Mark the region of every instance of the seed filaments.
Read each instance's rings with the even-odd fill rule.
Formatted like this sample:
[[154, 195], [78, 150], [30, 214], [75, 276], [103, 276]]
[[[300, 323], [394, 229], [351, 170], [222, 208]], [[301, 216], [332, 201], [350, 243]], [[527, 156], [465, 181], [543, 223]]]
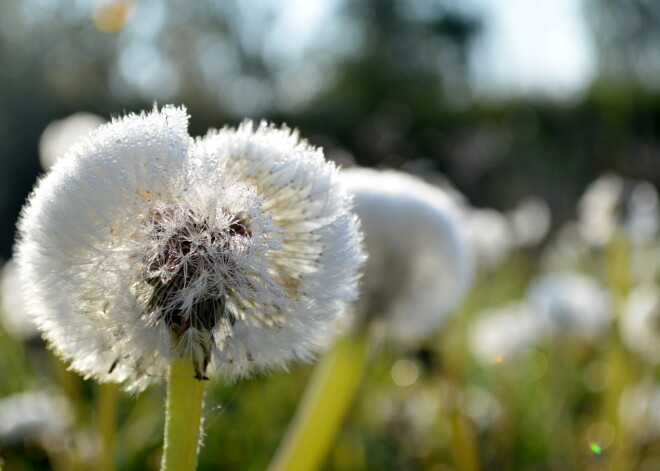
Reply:
[[211, 357], [212, 331], [223, 319], [230, 328], [238, 321], [226, 306], [226, 297], [232, 293], [232, 274], [238, 268], [234, 257], [247, 249], [246, 239], [253, 235], [246, 216], [241, 213], [235, 217], [225, 229], [213, 230], [207, 222], [199, 222], [189, 215], [186, 224], [167, 234], [160, 215], [154, 223], [154, 231], [159, 249], [147, 262], [143, 280], [154, 288], [147, 302], [149, 312], [153, 312], [169, 329], [175, 341], [179, 341], [190, 328], [202, 333], [199, 343], [203, 353], [203, 359], [195, 359], [195, 370], [197, 379], [208, 379], [204, 374]]

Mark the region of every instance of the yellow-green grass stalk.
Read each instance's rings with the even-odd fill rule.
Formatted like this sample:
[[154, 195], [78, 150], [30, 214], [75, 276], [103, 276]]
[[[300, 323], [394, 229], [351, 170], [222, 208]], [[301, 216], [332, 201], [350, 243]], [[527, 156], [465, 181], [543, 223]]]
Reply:
[[88, 421], [89, 417], [82, 391], [83, 383], [80, 377], [68, 369], [61, 359], [51, 355], [50, 360], [54, 370], [57, 382], [64, 392], [69, 402], [73, 406], [74, 418], [74, 426], [75, 430], [73, 442], [73, 446], [65, 461], [68, 461], [64, 468], [74, 471], [78, 471], [86, 469], [89, 465], [83, 455], [80, 433], [87, 430], [89, 423]]
[[467, 321], [467, 307], [463, 306], [461, 310], [452, 318], [451, 324], [446, 331], [450, 335], [444, 335], [440, 343], [444, 346], [443, 358], [445, 358], [445, 368], [444, 375], [452, 384], [451, 392], [452, 396], [449, 418], [452, 430], [451, 453], [456, 471], [476, 471], [480, 469], [480, 457], [478, 440], [473, 426], [462, 410], [459, 398], [460, 392], [465, 384], [465, 373], [468, 369], [469, 359], [466, 343]]
[[452, 433], [452, 457], [457, 471], [476, 471], [480, 470], [478, 443], [477, 442], [474, 429], [469, 421], [462, 413], [457, 406], [450, 414], [450, 418]]
[[551, 402], [551, 414], [548, 421], [548, 449], [551, 456], [561, 456], [569, 462], [576, 463], [575, 446], [575, 422], [573, 414], [575, 407], [575, 393], [576, 363], [580, 363], [575, 356], [575, 338], [569, 335], [554, 335], [551, 345], [551, 352], [549, 364], [549, 382]]
[[333, 443], [341, 424], [358, 388], [368, 356], [368, 337], [364, 332], [348, 334], [338, 341], [322, 359], [315, 369], [291, 424], [284, 437], [267, 471], [311, 471], [319, 468]]
[[115, 448], [117, 425], [117, 405], [119, 393], [119, 386], [115, 383], [101, 383], [97, 389], [97, 431], [100, 446], [97, 469], [100, 471], [113, 471], [116, 469], [115, 462]]
[[[613, 335], [606, 358], [607, 363], [610, 369], [612, 379], [603, 397], [601, 415], [604, 420], [612, 425], [616, 431], [616, 438], [610, 451], [610, 462], [614, 469], [624, 471], [632, 469], [630, 450], [630, 432], [619, 422], [617, 412], [620, 398], [627, 385], [631, 382], [633, 373], [629, 355], [617, 335]], [[615, 324], [612, 329], [615, 330], [631, 287], [630, 263], [631, 263], [630, 243], [623, 234], [618, 233], [605, 248], [605, 261], [612, 306], [615, 317]]]
[[170, 362], [168, 379], [164, 443], [161, 471], [192, 471], [196, 469], [198, 452], [201, 445], [202, 431], [202, 412], [205, 381], [198, 379], [191, 358], [175, 356]]

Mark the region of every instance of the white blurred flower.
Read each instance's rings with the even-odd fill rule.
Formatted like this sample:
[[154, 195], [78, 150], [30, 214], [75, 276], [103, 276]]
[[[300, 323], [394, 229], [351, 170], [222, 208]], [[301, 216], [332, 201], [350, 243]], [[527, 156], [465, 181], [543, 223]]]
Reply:
[[613, 174], [605, 174], [590, 185], [578, 203], [579, 223], [580, 231], [585, 240], [594, 245], [601, 246], [607, 243], [619, 228], [623, 230], [635, 244], [644, 244], [654, 240], [657, 236], [660, 228], [660, 210], [657, 191], [652, 184], [648, 182], [624, 178]]
[[21, 443], [28, 437], [47, 442], [59, 437], [73, 425], [73, 414], [72, 409], [67, 399], [59, 393], [40, 391], [27, 391], [0, 399], [0, 442], [5, 443]]
[[624, 427], [631, 432], [634, 440], [643, 443], [660, 437], [660, 386], [651, 382], [644, 381], [628, 387], [623, 392], [620, 398], [618, 408], [619, 419]]
[[551, 220], [551, 215], [549, 207], [545, 201], [537, 197], [529, 196], [520, 201], [518, 205], [511, 211], [507, 214], [510, 221], [516, 245], [527, 247], [536, 245], [542, 241], [549, 231]]
[[468, 333], [468, 347], [471, 354], [476, 361], [485, 366], [503, 362], [507, 362], [518, 357], [533, 346], [545, 330], [545, 325], [531, 309], [527, 304], [520, 302], [512, 302], [500, 308], [485, 310], [476, 318]]
[[32, 317], [28, 315], [23, 298], [22, 284], [19, 278], [18, 270], [15, 262], [10, 259], [2, 268], [2, 272], [0, 278], [0, 320], [5, 330], [13, 337], [18, 340], [28, 340], [35, 337], [38, 337], [39, 333]]
[[625, 215], [625, 224], [634, 242], [638, 244], [643, 244], [656, 241], [660, 227], [660, 210], [657, 190], [650, 182], [644, 181], [638, 181], [633, 186], [630, 192], [629, 203], [627, 206], [628, 211]]
[[88, 134], [106, 122], [103, 118], [94, 114], [83, 112], [79, 112], [62, 119], [51, 122], [45, 129], [42, 134], [39, 141], [39, 158], [41, 166], [44, 171], [48, 171], [59, 158], [65, 155], [71, 146], [82, 137]]
[[529, 301], [536, 311], [548, 321], [558, 335], [569, 332], [588, 340], [594, 340], [606, 331], [611, 321], [611, 313], [608, 294], [596, 280], [585, 275], [567, 272], [541, 275], [535, 278], [530, 285], [527, 295]]
[[369, 410], [372, 415], [366, 419], [374, 421], [373, 426], [382, 431], [391, 431], [393, 438], [405, 453], [417, 457], [425, 456], [430, 452], [447, 444], [451, 437], [451, 426], [446, 415], [442, 412], [453, 406], [449, 401], [450, 387], [444, 382], [437, 381], [430, 383], [424, 383], [404, 391], [377, 391], [363, 401], [370, 405]]
[[480, 432], [495, 424], [502, 415], [502, 407], [496, 398], [486, 390], [478, 386], [470, 385], [462, 389], [451, 383], [441, 379], [433, 381], [426, 381], [410, 389], [395, 391], [390, 390], [373, 392], [362, 401], [370, 406], [367, 421], [373, 421], [373, 426], [382, 431], [391, 431], [394, 440], [399, 443], [404, 452], [415, 457], [421, 457], [445, 447], [451, 438], [452, 428], [450, 420], [453, 410], [457, 408], [474, 423]]
[[502, 262], [509, 254], [514, 246], [515, 240], [514, 232], [510, 222], [503, 214], [496, 210], [492, 209], [467, 209], [466, 213], [467, 233], [475, 252], [477, 260], [479, 264], [492, 269]]
[[503, 411], [501, 405], [495, 396], [486, 389], [475, 385], [470, 385], [465, 388], [461, 397], [461, 410], [472, 420], [479, 430], [484, 430], [496, 423], [502, 415]]
[[655, 364], [660, 363], [660, 290], [657, 286], [650, 284], [637, 286], [629, 296], [626, 307], [619, 324], [622, 338], [629, 349], [638, 354], [650, 362]]
[[617, 223], [617, 205], [622, 189], [623, 183], [620, 177], [610, 174], [602, 176], [588, 186], [578, 203], [579, 225], [580, 232], [586, 241], [598, 246], [603, 245], [609, 241], [615, 232]]
[[279, 129], [262, 124], [255, 129], [250, 121], [237, 128], [214, 131], [194, 143], [187, 133], [188, 118], [184, 110], [169, 107], [112, 121], [73, 147], [37, 186], [21, 215], [16, 252], [20, 273], [29, 300], [28, 309], [53, 348], [81, 374], [104, 381], [130, 381], [129, 386], [143, 387], [151, 376], [162, 375], [172, 355], [192, 355], [198, 378], [223, 373], [232, 377], [306, 358], [324, 342], [328, 328], [357, 294], [356, 280], [363, 257], [356, 218], [349, 212], [350, 200], [340, 187], [335, 166], [325, 161], [321, 151], [312, 147], [287, 128]]
[[590, 252], [590, 247], [582, 237], [575, 221], [568, 221], [563, 224], [555, 234], [552, 241], [544, 250], [542, 256], [542, 264], [545, 269], [549, 271], [556, 271], [569, 270], [574, 267], [580, 265], [582, 259], [586, 257]]
[[367, 251], [369, 256], [363, 281], [362, 294], [357, 304], [357, 318], [375, 320], [385, 326], [391, 338], [402, 344], [412, 344], [427, 337], [435, 331], [462, 300], [471, 284], [473, 271], [471, 255], [459, 212], [454, 203], [443, 191], [409, 175], [400, 172], [353, 168], [340, 172], [348, 192], [354, 194], [355, 210], [361, 219]]

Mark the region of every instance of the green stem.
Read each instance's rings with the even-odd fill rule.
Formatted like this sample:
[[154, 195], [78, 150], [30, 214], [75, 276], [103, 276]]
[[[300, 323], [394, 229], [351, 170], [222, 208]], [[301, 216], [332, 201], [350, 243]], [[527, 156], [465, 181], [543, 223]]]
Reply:
[[330, 352], [324, 357], [315, 369], [291, 424], [267, 471], [309, 471], [318, 469], [332, 444], [348, 408], [351, 403], [360, 381], [367, 358], [367, 337], [363, 334], [350, 334], [337, 342]]
[[468, 368], [469, 360], [466, 343], [466, 335], [467, 327], [465, 307], [461, 311], [457, 312], [453, 318], [451, 326], [446, 330], [453, 333], [443, 338], [443, 353], [445, 368], [444, 377], [453, 386], [450, 388], [451, 408], [448, 413], [452, 431], [452, 443], [451, 450], [456, 471], [475, 471], [481, 469], [480, 462], [478, 441], [474, 428], [461, 409], [459, 401], [460, 392], [466, 384], [465, 377]]
[[115, 466], [114, 459], [116, 428], [117, 405], [119, 386], [115, 383], [104, 383], [99, 385], [98, 389], [97, 406], [97, 424], [100, 443], [100, 450], [98, 466], [98, 471], [115, 471]]
[[463, 415], [457, 405], [449, 416], [452, 432], [452, 454], [457, 471], [476, 471], [480, 469], [478, 444], [476, 439], [474, 430], [469, 422]]
[[[619, 422], [617, 412], [620, 399], [627, 385], [631, 383], [635, 374], [635, 368], [619, 336], [614, 336], [609, 343], [607, 364], [610, 370], [612, 380], [604, 394], [601, 415], [604, 420], [612, 425], [618, 432], [609, 452], [611, 469], [626, 471], [633, 469], [630, 452], [631, 450], [630, 431], [625, 429]], [[615, 313], [614, 332], [624, 309], [624, 304], [630, 292], [631, 286], [630, 262], [631, 258], [630, 246], [627, 240], [621, 235], [617, 235], [608, 245], [605, 252], [612, 307]]]
[[72, 471], [80, 471], [86, 469], [89, 465], [83, 456], [82, 450], [83, 446], [81, 442], [82, 431], [88, 429], [87, 414], [85, 408], [86, 403], [82, 394], [82, 381], [78, 375], [68, 370], [66, 366], [58, 357], [51, 355], [51, 362], [59, 384], [65, 393], [69, 402], [73, 406], [75, 431], [72, 452], [63, 459], [63, 468]]
[[198, 452], [201, 442], [201, 430], [204, 381], [196, 379], [192, 360], [188, 357], [174, 357], [170, 362], [167, 393], [165, 433], [163, 456], [161, 466], [161, 471], [192, 471], [196, 469]]

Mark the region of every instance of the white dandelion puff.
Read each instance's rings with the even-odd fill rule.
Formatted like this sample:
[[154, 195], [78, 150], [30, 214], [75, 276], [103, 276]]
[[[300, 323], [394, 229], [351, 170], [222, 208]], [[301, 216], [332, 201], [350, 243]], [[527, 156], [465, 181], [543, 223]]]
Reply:
[[61, 441], [74, 423], [73, 409], [67, 398], [57, 391], [51, 390], [49, 391], [27, 391], [5, 397], [0, 400], [0, 440], [3, 444], [14, 443], [20, 443], [28, 439], [35, 439], [43, 444], [54, 441]]
[[618, 406], [618, 415], [620, 421], [632, 435], [635, 441], [641, 444], [651, 441], [660, 437], [660, 386], [656, 383], [652, 381], [641, 381], [626, 388], [621, 395]]
[[655, 240], [660, 229], [660, 210], [657, 191], [650, 182], [621, 177], [614, 174], [605, 174], [589, 185], [578, 204], [580, 232], [586, 241], [596, 246], [601, 246], [609, 242], [617, 231], [622, 230], [637, 245], [651, 243]]
[[468, 236], [476, 256], [479, 265], [489, 269], [493, 269], [505, 260], [514, 248], [516, 237], [511, 223], [504, 214], [494, 209], [486, 208], [465, 208], [467, 231]]
[[423, 384], [402, 394], [398, 394], [391, 391], [384, 391], [373, 393], [365, 402], [369, 404], [368, 410], [372, 413], [366, 420], [373, 421], [373, 425], [381, 430], [394, 432], [392, 438], [403, 451], [414, 456], [423, 456], [440, 444], [449, 440], [448, 427], [444, 422], [444, 416], [441, 412], [449, 407], [448, 401], [449, 389], [445, 383], [438, 381], [428, 384]]
[[14, 260], [10, 259], [2, 268], [0, 275], [0, 321], [5, 330], [15, 339], [23, 341], [27, 341], [34, 338], [38, 338], [39, 333], [33, 320], [28, 314], [26, 310], [23, 295], [22, 285], [20, 281], [17, 266]]
[[622, 191], [623, 183], [622, 179], [616, 175], [606, 174], [590, 184], [578, 202], [579, 228], [582, 237], [588, 242], [599, 247], [605, 244], [612, 238], [617, 226], [617, 206]]
[[576, 221], [568, 221], [560, 226], [546, 248], [543, 251], [541, 257], [541, 265], [548, 271], [567, 271], [577, 266], [590, 254], [590, 247], [581, 235]]
[[543, 322], [526, 302], [512, 302], [502, 307], [485, 310], [479, 315], [471, 326], [468, 333], [468, 345], [470, 353], [477, 362], [484, 366], [489, 366], [496, 363], [508, 362], [521, 357], [537, 343], [543, 334], [546, 326]]
[[358, 321], [369, 318], [386, 326], [391, 338], [402, 344], [414, 343], [427, 337], [437, 329], [462, 300], [471, 284], [473, 272], [472, 258], [459, 211], [452, 199], [441, 190], [409, 175], [399, 172], [352, 168], [341, 172], [348, 191], [354, 195], [355, 209], [360, 218], [365, 235], [365, 243], [369, 257], [365, 271], [361, 296], [357, 304]]
[[628, 348], [652, 364], [660, 364], [660, 289], [652, 284], [648, 283], [637, 286], [630, 294], [619, 324], [622, 339]]
[[555, 334], [563, 334], [570, 333], [585, 340], [593, 341], [604, 333], [610, 325], [612, 315], [608, 293], [597, 280], [586, 275], [569, 272], [562, 273], [551, 273], [538, 276], [531, 283], [527, 293], [527, 298], [536, 311], [548, 322]]
[[520, 201], [515, 208], [507, 213], [513, 232], [515, 242], [518, 246], [527, 247], [538, 245], [547, 235], [551, 224], [551, 214], [549, 206], [543, 199], [532, 196], [528, 196]]
[[350, 200], [340, 187], [335, 166], [325, 161], [321, 151], [312, 147], [288, 129], [244, 122], [239, 128], [211, 132], [205, 138], [192, 141], [187, 132], [188, 117], [183, 109], [167, 107], [147, 114], [126, 116], [100, 128], [69, 151], [37, 186], [21, 215], [16, 252], [23, 282], [30, 299], [28, 307], [51, 346], [81, 374], [103, 381], [129, 381], [129, 386], [143, 387], [151, 376], [163, 375], [172, 355], [191, 355], [199, 379], [222, 374], [232, 377], [310, 357], [323, 342], [332, 322], [356, 296], [359, 269], [363, 260], [358, 225], [350, 210]]

